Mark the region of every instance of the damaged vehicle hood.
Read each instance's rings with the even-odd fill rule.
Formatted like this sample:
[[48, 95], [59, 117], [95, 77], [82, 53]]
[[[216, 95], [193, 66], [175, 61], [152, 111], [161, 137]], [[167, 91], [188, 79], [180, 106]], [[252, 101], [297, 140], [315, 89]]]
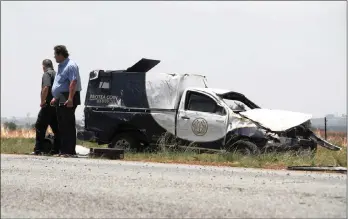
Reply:
[[266, 128], [275, 132], [282, 132], [302, 124], [306, 122], [312, 118], [312, 115], [303, 113], [282, 110], [268, 109], [262, 108], [257, 105], [242, 94], [237, 92], [221, 90], [213, 90], [219, 97], [230, 100], [236, 100], [241, 102], [251, 109], [248, 110], [237, 112], [242, 116]]
[[256, 122], [262, 126], [276, 132], [282, 132], [302, 124], [303, 123], [311, 119], [313, 115], [296, 112], [281, 110], [276, 110], [256, 108], [256, 109], [249, 110], [242, 112], [239, 113], [252, 121]]

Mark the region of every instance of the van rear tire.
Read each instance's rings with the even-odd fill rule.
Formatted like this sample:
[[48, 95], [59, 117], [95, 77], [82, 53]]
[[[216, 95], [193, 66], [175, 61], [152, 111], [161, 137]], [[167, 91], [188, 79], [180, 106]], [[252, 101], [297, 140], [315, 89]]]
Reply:
[[126, 152], [138, 152], [140, 149], [140, 142], [136, 137], [136, 136], [131, 133], [120, 133], [122, 134], [117, 134], [113, 139], [111, 143], [109, 144], [109, 148], [113, 148], [122, 149]]

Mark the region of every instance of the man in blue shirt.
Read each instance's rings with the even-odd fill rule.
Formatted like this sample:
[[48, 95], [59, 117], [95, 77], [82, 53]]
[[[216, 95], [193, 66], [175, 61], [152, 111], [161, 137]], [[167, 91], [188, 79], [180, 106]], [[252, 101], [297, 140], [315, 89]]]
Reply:
[[58, 124], [61, 140], [60, 155], [68, 157], [72, 155], [76, 155], [75, 146], [76, 148], [76, 130], [75, 111], [77, 106], [81, 104], [80, 100], [81, 82], [79, 73], [79, 69], [76, 63], [69, 58], [69, 54], [67, 48], [63, 45], [59, 45], [54, 47], [54, 56], [57, 63], [59, 63], [57, 72], [52, 88], [52, 92], [53, 98], [50, 104], [56, 106]]

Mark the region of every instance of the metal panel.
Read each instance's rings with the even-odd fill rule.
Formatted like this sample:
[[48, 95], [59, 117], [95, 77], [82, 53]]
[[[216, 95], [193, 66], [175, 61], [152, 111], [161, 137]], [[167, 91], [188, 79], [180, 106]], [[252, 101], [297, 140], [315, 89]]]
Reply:
[[132, 66], [127, 69], [126, 72], [142, 72], [146, 73], [158, 64], [160, 63], [160, 60], [155, 60], [143, 58], [140, 60]]

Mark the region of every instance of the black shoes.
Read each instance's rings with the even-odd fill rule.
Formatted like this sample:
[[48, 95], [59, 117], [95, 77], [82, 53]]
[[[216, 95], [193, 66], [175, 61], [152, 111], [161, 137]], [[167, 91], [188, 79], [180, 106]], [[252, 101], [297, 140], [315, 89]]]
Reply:
[[63, 157], [67, 157], [65, 158], [72, 157], [76, 158], [78, 157], [76, 153], [74, 154], [59, 153], [59, 152], [52, 150], [50, 152], [46, 153], [39, 151], [35, 151], [29, 154], [31, 155], [42, 156], [46, 155], [45, 156]]
[[51, 151], [47, 153], [48, 152], [35, 151], [33, 152], [31, 152], [30, 155], [34, 155], [41, 156], [45, 155], [46, 156], [51, 156], [59, 154], [59, 152]]
[[59, 154], [59, 157], [70, 158], [76, 158], [79, 157], [75, 154]]
[[50, 156], [54, 156], [59, 154], [59, 152], [55, 151], [51, 150], [53, 151], [51, 151], [46, 155]]
[[43, 155], [43, 152], [37, 151], [33, 151], [35, 152], [30, 153], [30, 155], [35, 155], [39, 156]]

